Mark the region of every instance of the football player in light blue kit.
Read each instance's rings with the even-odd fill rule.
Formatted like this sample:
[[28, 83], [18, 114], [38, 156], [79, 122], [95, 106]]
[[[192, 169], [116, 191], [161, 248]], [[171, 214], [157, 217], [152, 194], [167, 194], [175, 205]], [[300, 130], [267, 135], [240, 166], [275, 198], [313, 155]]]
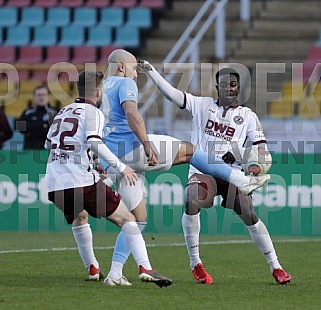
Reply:
[[[269, 179], [270, 175], [256, 176], [245, 176], [239, 169], [235, 169], [225, 163], [221, 160], [198, 150], [190, 142], [184, 142], [169, 136], [147, 134], [144, 121], [137, 108], [138, 96], [138, 91], [136, 83], [137, 74], [136, 70], [137, 62], [136, 57], [124, 50], [116, 50], [108, 57], [108, 76], [104, 82], [104, 93], [101, 108], [105, 116], [105, 123], [103, 140], [110, 150], [127, 165], [136, 171], [138, 180], [132, 187], [122, 181], [122, 176], [114, 171], [106, 163], [100, 162], [110, 175], [116, 175], [115, 185], [117, 190], [122, 196], [123, 201], [135, 217], [139, 227], [142, 231], [146, 225], [147, 216], [144, 195], [146, 193], [144, 185], [144, 172], [155, 170], [168, 170], [171, 166], [186, 163], [191, 164], [204, 173], [218, 177], [239, 187], [242, 192], [249, 194], [255, 189], [265, 184]], [[121, 231], [117, 238], [110, 271], [104, 282], [107, 285], [132, 285], [122, 274], [123, 267], [131, 251], [125, 241], [124, 235]]]

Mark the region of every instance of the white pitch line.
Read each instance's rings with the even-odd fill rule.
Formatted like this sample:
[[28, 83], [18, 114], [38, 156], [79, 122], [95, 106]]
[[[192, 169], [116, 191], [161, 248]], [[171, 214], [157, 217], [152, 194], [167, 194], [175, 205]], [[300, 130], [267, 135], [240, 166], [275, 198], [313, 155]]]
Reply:
[[[6, 250], [0, 251], [0, 254], [29, 253], [40, 252], [55, 252], [70, 251], [74, 251], [78, 249], [75, 247], [59, 247], [57, 248], [50, 248], [28, 249]], [[248, 244], [254, 242], [251, 240], [225, 240], [223, 241], [214, 241], [200, 242], [200, 245], [214, 245], [235, 244]], [[306, 238], [300, 238], [298, 239], [283, 239], [275, 240], [274, 243], [293, 243], [314, 242], [321, 242], [321, 238], [314, 238], [310, 239]], [[166, 244], [147, 244], [147, 247], [174, 247], [185, 246], [185, 243], [170, 243]], [[95, 250], [110, 250], [114, 249], [114, 246], [108, 246], [104, 247], [94, 247]]]

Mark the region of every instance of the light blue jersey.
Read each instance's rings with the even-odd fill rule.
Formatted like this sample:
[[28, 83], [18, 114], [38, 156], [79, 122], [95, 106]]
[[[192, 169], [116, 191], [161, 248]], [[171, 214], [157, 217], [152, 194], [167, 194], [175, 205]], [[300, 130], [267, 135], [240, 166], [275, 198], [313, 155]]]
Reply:
[[137, 103], [138, 99], [138, 89], [134, 80], [128, 78], [115, 76], [109, 76], [104, 82], [104, 91], [101, 109], [105, 117], [105, 122], [103, 134], [103, 141], [112, 152], [119, 158], [121, 158], [139, 146], [141, 144], [131, 129], [128, 124], [124, 110], [121, 104], [126, 101], [133, 101]]

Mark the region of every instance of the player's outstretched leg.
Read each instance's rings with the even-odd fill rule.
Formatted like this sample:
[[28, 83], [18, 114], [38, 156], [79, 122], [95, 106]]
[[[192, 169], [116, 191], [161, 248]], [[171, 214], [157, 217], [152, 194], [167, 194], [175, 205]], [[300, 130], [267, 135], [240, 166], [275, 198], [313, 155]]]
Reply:
[[195, 167], [203, 173], [217, 177], [234, 185], [239, 188], [240, 191], [245, 194], [250, 194], [251, 192], [267, 183], [270, 179], [270, 175], [267, 174], [258, 176], [246, 176], [241, 170], [233, 168], [229, 165], [225, 164], [223, 160], [209, 155], [207, 153], [197, 150], [195, 150], [192, 156], [188, 162]]
[[154, 283], [160, 287], [169, 286], [172, 284], [172, 280], [166, 276], [160, 274], [152, 269], [148, 256], [145, 243], [140, 230], [136, 222], [134, 217], [128, 210], [124, 203], [121, 201], [118, 207], [114, 213], [108, 217], [109, 220], [115, 223], [120, 226], [123, 233], [126, 241], [139, 268], [139, 279], [145, 282], [150, 282]]
[[289, 283], [292, 279], [292, 277], [284, 271], [278, 260], [278, 258], [268, 231], [266, 227], [263, 222], [259, 219], [257, 223], [253, 225], [247, 227], [252, 239], [256, 245], [260, 250], [265, 257], [269, 265], [272, 274], [277, 283], [282, 285]]

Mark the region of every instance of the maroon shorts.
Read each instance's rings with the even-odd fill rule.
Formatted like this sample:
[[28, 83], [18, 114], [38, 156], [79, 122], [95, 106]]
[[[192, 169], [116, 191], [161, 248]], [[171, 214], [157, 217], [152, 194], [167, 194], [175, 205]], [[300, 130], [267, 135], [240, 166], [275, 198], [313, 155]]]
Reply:
[[122, 197], [116, 193], [101, 181], [93, 185], [79, 188], [73, 188], [51, 192], [48, 193], [48, 199], [52, 202], [63, 212], [68, 224], [71, 224], [81, 211], [85, 210], [92, 216], [96, 218], [107, 217], [111, 215], [117, 208]]
[[195, 173], [190, 177], [186, 186], [186, 196], [187, 202], [192, 201], [200, 206], [200, 208], [207, 208], [212, 207], [215, 196], [222, 196], [223, 200], [221, 206], [225, 208], [232, 209], [238, 214], [240, 215], [245, 213], [244, 209], [245, 210], [253, 208], [252, 200], [250, 195], [246, 195], [241, 192], [233, 185], [229, 183], [218, 178], [203, 174], [199, 174]]

